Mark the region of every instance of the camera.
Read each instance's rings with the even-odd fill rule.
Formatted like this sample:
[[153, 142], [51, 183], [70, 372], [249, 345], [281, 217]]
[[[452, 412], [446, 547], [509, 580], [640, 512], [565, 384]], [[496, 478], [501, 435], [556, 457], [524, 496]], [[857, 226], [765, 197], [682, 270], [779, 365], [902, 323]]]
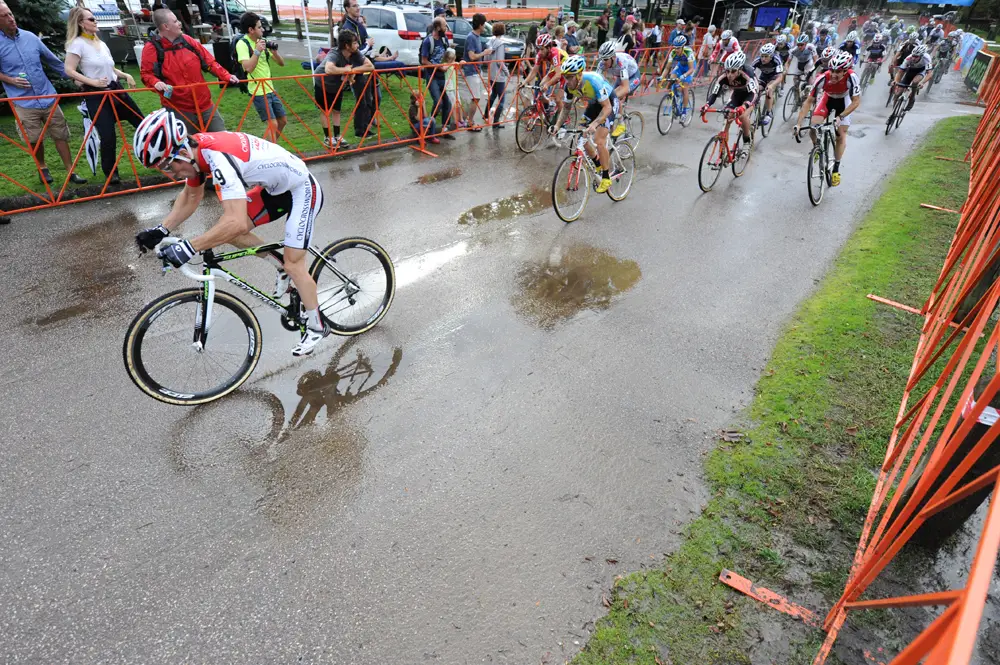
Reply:
[[266, 48], [270, 50], [276, 50], [280, 47], [277, 41], [272, 41], [268, 40], [267, 42], [266, 40]]

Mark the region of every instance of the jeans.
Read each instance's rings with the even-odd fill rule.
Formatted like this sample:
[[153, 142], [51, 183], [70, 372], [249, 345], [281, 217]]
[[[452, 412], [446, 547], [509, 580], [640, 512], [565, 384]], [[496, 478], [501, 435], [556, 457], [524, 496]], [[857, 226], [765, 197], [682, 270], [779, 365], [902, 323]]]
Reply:
[[432, 100], [432, 109], [440, 109], [441, 123], [443, 127], [447, 125], [448, 119], [451, 114], [451, 104], [448, 96], [443, 94], [445, 82], [443, 78], [432, 77], [429, 82], [429, 90]]
[[[117, 151], [118, 122], [131, 124], [136, 129], [144, 117], [137, 105], [127, 93], [121, 94], [98, 94], [88, 95], [85, 99], [88, 114], [100, 139], [100, 154], [101, 168], [106, 177], [115, 169]], [[121, 86], [116, 81], [108, 84], [108, 90], [121, 90]], [[92, 91], [97, 89], [87, 86], [86, 91]]]
[[493, 116], [493, 123], [499, 123], [502, 115], [505, 98], [505, 91], [507, 84], [507, 80], [501, 81], [493, 81], [489, 100], [487, 106], [487, 111], [492, 105], [495, 100], [499, 100]]

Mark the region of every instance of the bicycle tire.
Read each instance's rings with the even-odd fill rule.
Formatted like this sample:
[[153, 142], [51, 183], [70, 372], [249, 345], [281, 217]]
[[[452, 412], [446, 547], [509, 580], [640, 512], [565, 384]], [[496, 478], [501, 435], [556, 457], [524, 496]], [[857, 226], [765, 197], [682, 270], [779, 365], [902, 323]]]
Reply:
[[[610, 156], [612, 163], [612, 169], [616, 168], [615, 160], [625, 169], [625, 173], [616, 180], [613, 181], [611, 186], [607, 191], [608, 197], [617, 202], [623, 200], [629, 193], [633, 182], [635, 170], [635, 160], [633, 148], [629, 144], [625, 143], [617, 146], [612, 150]], [[624, 189], [619, 189], [618, 185], [624, 182]]]
[[624, 121], [626, 125], [626, 130], [628, 135], [631, 140], [633, 149], [637, 148], [640, 141], [643, 135], [644, 129], [644, 118], [641, 112], [631, 111], [624, 115]]
[[[689, 126], [693, 119], [696, 99], [696, 88], [692, 87], [688, 87], [689, 103], [687, 109], [687, 120], [685, 122], [683, 113], [681, 117], [681, 126], [685, 127]], [[681, 104], [683, 104], [683, 95], [681, 98]]]
[[[726, 149], [723, 142], [717, 134], [709, 140], [704, 149], [699, 164], [699, 170], [698, 175], [699, 187], [706, 193], [711, 191], [717, 182], [720, 174], [724, 167], [722, 162]], [[706, 175], [705, 169], [706, 163], [709, 167], [708, 173], [715, 173], [712, 176]], [[717, 165], [713, 164], [713, 160], [717, 156], [719, 161]]]
[[[310, 274], [316, 282], [318, 294], [320, 298], [319, 308], [323, 319], [336, 335], [347, 336], [358, 335], [374, 327], [385, 315], [393, 302], [396, 284], [394, 266], [387, 252], [379, 245], [373, 241], [362, 237], [348, 237], [336, 241], [328, 245], [320, 251], [320, 256], [315, 258], [310, 268]], [[348, 249], [359, 249], [375, 257], [385, 275], [384, 284], [379, 284], [379, 280], [373, 279], [373, 271], [362, 272], [364, 279], [359, 278], [357, 274], [348, 274], [354, 287], [346, 298], [352, 307], [356, 302], [355, 297], [367, 289], [357, 288], [363, 283], [373, 285], [372, 292], [380, 298], [373, 313], [355, 325], [344, 325], [331, 319], [328, 311], [344, 300], [324, 300], [323, 293], [328, 290], [321, 285], [324, 269], [339, 281], [341, 285], [345, 284], [342, 278], [331, 270], [328, 262], [337, 264], [336, 255]], [[334, 286], [334, 296], [338, 292]]]
[[[741, 167], [737, 167], [740, 160], [738, 155], [734, 158], [730, 164], [734, 177], [741, 177], [745, 172], [751, 158], [754, 147], [754, 142], [751, 142], [751, 146], [747, 153], [746, 158]], [[742, 144], [744, 140], [741, 132], [739, 140]], [[753, 133], [751, 130], [751, 135], [753, 138]]]
[[894, 86], [890, 85], [889, 86], [889, 91], [887, 100], [885, 106], [887, 108], [889, 108], [892, 103], [894, 95], [893, 94], [893, 90]]
[[[765, 102], [760, 102], [757, 114], [758, 116], [758, 125], [761, 132], [762, 138], [766, 138], [770, 132], [771, 123], [769, 122], [765, 124], [764, 120], [766, 116], [766, 112], [764, 109]], [[773, 123], [773, 114], [771, 120]]]
[[[165, 386], [151, 375], [143, 360], [142, 346], [147, 332], [157, 319], [171, 309], [186, 302], [202, 302], [203, 288], [191, 288], [170, 292], [149, 303], [137, 314], [129, 325], [123, 343], [123, 360], [129, 377], [142, 392], [161, 402], [174, 405], [191, 406], [207, 403], [221, 398], [240, 387], [253, 372], [259, 361], [262, 345], [262, 337], [259, 323], [253, 311], [239, 299], [225, 291], [215, 290], [214, 307], [228, 308], [247, 328], [247, 352], [238, 371], [213, 389], [196, 392], [190, 392]], [[193, 349], [189, 338], [178, 347], [178, 357], [181, 351]], [[182, 364], [176, 359], [170, 363], [175, 366]]]
[[836, 142], [833, 134], [829, 132], [824, 132], [823, 168], [827, 187], [832, 187], [832, 173], [828, 168], [830, 156], [835, 156]]
[[672, 127], [674, 112], [673, 94], [669, 91], [661, 99], [658, 105], [657, 112], [657, 129], [661, 135], [666, 135]]
[[541, 143], [545, 134], [546, 124], [535, 108], [531, 107], [522, 110], [518, 117], [515, 127], [515, 141], [518, 148], [523, 152], [527, 154], [534, 152]]
[[[551, 188], [553, 208], [559, 218], [566, 223], [570, 223], [579, 219], [586, 206], [592, 186], [590, 181], [591, 175], [590, 170], [584, 163], [574, 164], [578, 158], [573, 155], [568, 155], [561, 161], [554, 174]], [[576, 192], [582, 192], [582, 199], [576, 211], [571, 207], [565, 207], [561, 208], [558, 199], [560, 193], [569, 191]], [[586, 156], [581, 159], [588, 159]]]
[[[807, 189], [810, 201], [813, 206], [818, 206], [822, 200], [826, 183], [826, 163], [825, 154], [819, 146], [814, 146], [810, 151], [808, 159], [807, 170]], [[816, 169], [820, 169], [820, 174], [816, 174]]]
[[896, 129], [900, 126], [905, 116], [908, 112], [905, 107], [908, 103], [908, 101], [901, 100], [899, 104], [899, 109], [897, 113], [896, 124], [895, 122]]
[[799, 94], [797, 87], [789, 91], [785, 98], [783, 105], [783, 119], [786, 123], [792, 116], [798, 108], [799, 104], [798, 98]]

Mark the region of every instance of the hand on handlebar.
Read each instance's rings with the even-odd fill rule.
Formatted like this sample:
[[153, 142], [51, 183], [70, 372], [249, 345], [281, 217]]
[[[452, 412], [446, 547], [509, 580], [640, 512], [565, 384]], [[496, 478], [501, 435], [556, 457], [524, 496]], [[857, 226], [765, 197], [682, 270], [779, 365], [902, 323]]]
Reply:
[[136, 244], [140, 253], [144, 254], [149, 250], [153, 250], [165, 238], [169, 236], [169, 232], [162, 224], [155, 227], [145, 229], [136, 234], [135, 239]]
[[197, 253], [188, 240], [183, 240], [177, 243], [161, 246], [157, 251], [157, 257], [176, 268], [180, 268], [194, 257]]

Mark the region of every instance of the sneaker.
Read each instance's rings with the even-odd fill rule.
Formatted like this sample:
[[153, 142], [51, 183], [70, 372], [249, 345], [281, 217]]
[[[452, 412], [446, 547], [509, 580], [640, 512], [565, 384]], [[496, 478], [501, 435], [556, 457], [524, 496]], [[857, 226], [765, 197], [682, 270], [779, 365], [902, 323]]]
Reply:
[[681, 116], [680, 120], [683, 125], [685, 125], [689, 122], [690, 116], [691, 115], [687, 112], [683, 112]]
[[613, 138], [617, 138], [624, 134], [626, 130], [624, 123], [619, 123], [614, 129], [611, 135]]
[[343, 150], [351, 149], [353, 147], [343, 139], [343, 135], [338, 137], [327, 137], [324, 141], [324, 145], [327, 149], [334, 150], [338, 149]]
[[278, 270], [277, 272], [273, 297], [279, 300], [288, 292], [291, 281], [290, 276], [283, 270]]
[[831, 186], [834, 187], [839, 186], [841, 182], [841, 175], [838, 171], [831, 174]]
[[307, 327], [303, 333], [298, 344], [293, 348], [292, 352], [293, 356], [299, 357], [311, 354], [317, 344], [332, 332], [329, 326], [325, 324], [323, 330], [317, 331]]
[[597, 187], [595, 191], [600, 194], [606, 192], [610, 187], [613, 181], [609, 178], [603, 178]]
[[772, 118], [771, 113], [767, 113], [762, 119], [762, 125], [766, 126], [770, 124]]

